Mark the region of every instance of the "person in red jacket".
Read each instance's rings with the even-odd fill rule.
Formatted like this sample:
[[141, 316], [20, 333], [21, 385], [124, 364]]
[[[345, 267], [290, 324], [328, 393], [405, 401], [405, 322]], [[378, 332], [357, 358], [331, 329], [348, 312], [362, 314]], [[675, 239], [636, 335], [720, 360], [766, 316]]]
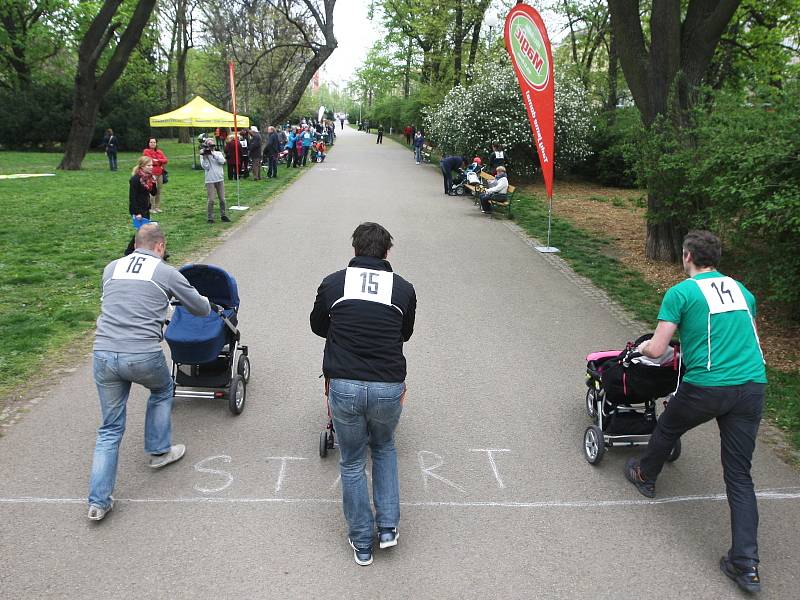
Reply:
[[152, 207], [151, 212], [156, 213], [161, 213], [160, 202], [161, 189], [163, 185], [163, 179], [164, 167], [168, 164], [168, 159], [158, 147], [158, 142], [156, 138], [149, 138], [148, 148], [143, 150], [143, 156], [149, 157], [152, 161], [152, 173], [156, 180], [156, 184], [152, 193]]
[[403, 131], [406, 138], [407, 145], [411, 145], [412, 141], [412, 129], [410, 125], [407, 125], [404, 129]]

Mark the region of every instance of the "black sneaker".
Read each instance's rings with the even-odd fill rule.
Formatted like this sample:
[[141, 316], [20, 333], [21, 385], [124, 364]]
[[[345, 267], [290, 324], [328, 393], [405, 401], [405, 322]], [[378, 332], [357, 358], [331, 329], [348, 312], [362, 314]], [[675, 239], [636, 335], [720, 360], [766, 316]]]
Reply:
[[392, 528], [379, 528], [378, 539], [379, 537], [379, 547], [383, 549], [396, 546], [398, 542], [399, 535], [396, 527]]
[[221, 219], [221, 221], [226, 222], [230, 222], [230, 219], [226, 216], [222, 216]]
[[372, 547], [362, 548], [357, 548], [348, 537], [348, 542], [353, 549], [354, 555], [354, 559], [357, 564], [361, 566], [367, 566], [372, 564], [373, 560], [373, 556]]
[[641, 471], [639, 460], [635, 458], [629, 458], [625, 465], [624, 472], [626, 477], [637, 489], [640, 493], [646, 497], [651, 498], [655, 498], [655, 481], [647, 479]]
[[742, 569], [733, 564], [727, 556], [723, 556], [720, 560], [720, 568], [722, 572], [735, 582], [743, 591], [754, 593], [761, 591], [761, 585], [758, 568], [754, 566]]
[[214, 222], [214, 220], [213, 219], [209, 219], [208, 218], [207, 223], [213, 224]]

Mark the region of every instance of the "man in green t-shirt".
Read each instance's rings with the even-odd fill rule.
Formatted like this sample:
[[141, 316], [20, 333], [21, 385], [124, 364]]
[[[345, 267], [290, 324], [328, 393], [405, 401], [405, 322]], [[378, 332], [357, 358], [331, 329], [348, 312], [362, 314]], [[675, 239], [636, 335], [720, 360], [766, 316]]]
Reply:
[[752, 456], [762, 413], [766, 380], [764, 361], [755, 324], [756, 306], [754, 296], [740, 283], [716, 271], [721, 255], [721, 244], [717, 237], [706, 231], [691, 231], [683, 241], [683, 267], [689, 278], [666, 291], [658, 316], [658, 325], [652, 339], [642, 343], [638, 350], [646, 356], [656, 358], [663, 354], [676, 331], [679, 335], [685, 373], [675, 394], [658, 420], [645, 454], [640, 459], [630, 458], [625, 466], [625, 476], [644, 496], [655, 497], [655, 482], [676, 441], [689, 430], [714, 418], [720, 430], [722, 467], [731, 516], [732, 546], [720, 562], [720, 569], [744, 590], [752, 592], [760, 590], [757, 537], [758, 513], [755, 492], [750, 472]]

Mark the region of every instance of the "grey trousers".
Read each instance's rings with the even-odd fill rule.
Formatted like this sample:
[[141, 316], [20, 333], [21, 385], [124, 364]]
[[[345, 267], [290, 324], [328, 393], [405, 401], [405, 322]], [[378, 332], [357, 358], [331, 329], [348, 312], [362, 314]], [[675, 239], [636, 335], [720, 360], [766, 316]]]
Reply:
[[206, 183], [207, 193], [207, 218], [212, 221], [214, 217], [214, 204], [215, 196], [218, 196], [219, 200], [221, 216], [226, 216], [226, 210], [224, 186], [224, 181], [217, 181], [219, 182]]

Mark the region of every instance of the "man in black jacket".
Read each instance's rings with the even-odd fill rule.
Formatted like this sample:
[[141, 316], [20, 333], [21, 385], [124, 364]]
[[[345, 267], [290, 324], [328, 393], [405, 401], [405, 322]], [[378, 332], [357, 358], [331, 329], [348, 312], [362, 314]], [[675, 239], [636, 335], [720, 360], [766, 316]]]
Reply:
[[248, 136], [249, 140], [248, 147], [252, 173], [254, 180], [261, 180], [261, 166], [263, 150], [262, 145], [262, 139], [257, 127], [255, 126], [251, 126]]
[[[372, 563], [374, 529], [377, 524], [380, 548], [388, 548], [397, 545], [399, 514], [399, 485], [394, 432], [399, 420], [405, 395], [406, 362], [401, 349], [413, 334], [416, 306], [415, 290], [409, 282], [394, 273], [386, 258], [392, 243], [392, 236], [380, 224], [367, 222], [358, 226], [352, 236], [355, 253], [347, 268], [327, 276], [320, 285], [310, 318], [311, 330], [326, 339], [323, 366], [329, 403], [341, 453], [340, 466], [344, 516], [348, 522], [349, 540], [357, 564], [364, 566]], [[371, 449], [373, 490], [375, 515], [370, 504], [365, 470], [367, 444]]]
[[277, 178], [277, 171], [278, 157], [282, 146], [280, 140], [279, 135], [273, 126], [268, 127], [268, 135], [265, 150], [267, 154], [268, 163], [267, 178]]
[[452, 195], [453, 180], [452, 177], [452, 171], [466, 167], [466, 159], [461, 156], [449, 156], [444, 158], [440, 162], [440, 166], [444, 179], [444, 190], [445, 194]]

